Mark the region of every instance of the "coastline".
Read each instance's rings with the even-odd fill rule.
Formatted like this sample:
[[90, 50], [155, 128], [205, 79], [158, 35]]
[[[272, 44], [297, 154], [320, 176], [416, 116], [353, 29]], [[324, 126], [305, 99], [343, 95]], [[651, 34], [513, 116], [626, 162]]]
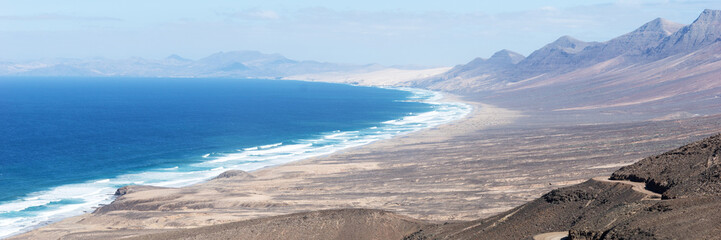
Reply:
[[[10, 237], [17, 236], [30, 231], [50, 225], [63, 220], [77, 215], [65, 214], [59, 218], [54, 218], [40, 222], [39, 224], [26, 228], [20, 232], [6, 236], [4, 237]], [[290, 161], [292, 162], [301, 161], [305, 159], [312, 159], [321, 156], [343, 152], [350, 151], [354, 149], [368, 145], [368, 143], [364, 143], [359, 146], [351, 146], [341, 147], [339, 149], [329, 153], [325, 153], [317, 154], [297, 160]], [[405, 88], [402, 89], [394, 87], [380, 86], [374, 86], [381, 88], [388, 88], [410, 92], [415, 95], [419, 93], [413, 90], [419, 90], [423, 93], [441, 94], [441, 93], [426, 90]], [[269, 166], [262, 166], [258, 169], [250, 170], [254, 172], [288, 163], [281, 163], [279, 164], [272, 164]], [[420, 131], [418, 130], [411, 130], [413, 131], [397, 134], [391, 138], [396, 138], [396, 137], [414, 133]], [[448, 100], [447, 94], [443, 94], [442, 93], [444, 99], [439, 101], [444, 103], [453, 102]], [[432, 99], [424, 98], [423, 101], [429, 103], [438, 100], [436, 99]], [[209, 178], [205, 178], [207, 179], [200, 182], [192, 183], [190, 186], [207, 182]], [[378, 141], [383, 141], [384, 139], [379, 140], [371, 140], [371, 144]], [[469, 113], [461, 117], [461, 119], [466, 117], [471, 114]], [[226, 170], [224, 170], [213, 175], [216, 176]], [[109, 180], [106, 179], [98, 182], [106, 182]], [[460, 121], [457, 119], [450, 122]], [[419, 129], [422, 131], [427, 128]], [[436, 110], [432, 110], [428, 112], [433, 112]], [[187, 185], [180, 187], [189, 187]], [[114, 201], [114, 197], [110, 200]], [[87, 210], [83, 211], [87, 214]], [[471, 110], [475, 112], [475, 109]], [[106, 204], [101, 204], [102, 206]]]
[[[443, 93], [444, 98], [437, 101], [450, 102], [462, 102], [473, 106], [473, 110], [462, 118], [437, 126], [394, 136], [390, 139], [378, 140], [368, 144], [339, 150], [328, 155], [312, 157], [283, 164], [265, 167], [251, 172], [256, 183], [261, 182], [266, 186], [282, 186], [289, 182], [288, 175], [297, 175], [302, 181], [306, 174], [317, 175], [341, 175], [345, 172], [383, 168], [383, 163], [377, 161], [360, 163], [337, 161], [349, 156], [371, 152], [380, 152], [403, 145], [407, 146], [445, 141], [461, 133], [506, 123], [510, 123], [508, 116], [518, 117], [518, 113], [503, 113], [504, 117], [496, 118], [492, 117], [491, 121], [487, 118], [477, 119], [481, 116], [497, 116], [502, 110], [495, 107], [474, 102], [462, 101], [459, 96]], [[249, 207], [261, 205], [278, 207], [277, 211], [269, 213], [262, 209], [254, 213], [247, 211], [238, 217], [237, 212], [228, 214], [219, 213], [219, 209], [205, 209], [215, 213], [210, 215], [203, 214], [202, 221], [196, 218], [186, 223], [183, 228], [208, 225], [208, 218], [216, 219], [211, 224], [215, 224], [248, 219], [265, 216], [269, 216], [308, 210], [318, 210], [317, 206], [293, 207], [289, 202], [277, 203], [263, 202], [270, 199], [267, 195], [248, 193], [249, 198], [236, 198], [235, 203], [225, 204], [228, 206], [240, 204]], [[115, 216], [108, 218], [87, 213], [82, 215], [68, 218], [34, 229], [27, 233], [16, 235], [11, 238], [41, 238], [64, 235], [75, 231], [60, 231], [64, 234], [57, 234], [57, 229], [83, 229], [88, 230], [86, 225], [77, 225], [78, 219], [84, 220], [100, 218], [120, 220]], [[360, 202], [346, 203], [342, 201], [323, 202], [324, 209], [344, 207], [381, 207], [390, 201], [379, 201], [365, 200]], [[224, 182], [228, 179], [216, 179], [172, 190], [164, 189], [158, 191], [168, 194], [189, 189], [217, 188], [218, 182]], [[133, 196], [154, 198], [154, 193], [149, 192], [140, 192], [123, 196], [127, 198]], [[134, 225], [132, 219], [121, 219], [129, 225], [115, 227], [124, 228]], [[169, 228], [163, 224], [147, 226], [153, 228]], [[191, 194], [183, 193], [184, 199], [193, 198]], [[300, 201], [294, 201], [296, 205], [308, 205]], [[443, 217], [430, 217], [441, 221]], [[101, 230], [97, 226], [89, 229]], [[207, 197], [208, 191], [201, 194]], [[220, 196], [213, 199], [224, 199]], [[184, 204], [189, 204], [186, 199]], [[316, 202], [309, 198], [310, 202]]]
[[[526, 126], [519, 118], [528, 117], [521, 113], [470, 100], [465, 102], [474, 106], [473, 112], [461, 120], [321, 156], [257, 170], [251, 173], [234, 171], [203, 183], [181, 188], [165, 188], [129, 187], [114, 202], [91, 213], [65, 219], [9, 239], [56, 239], [60, 237], [83, 239], [107, 239], [137, 236], [244, 221], [264, 222], [266, 217], [333, 209], [376, 209], [431, 223], [440, 223], [483, 219], [514, 208], [540, 196], [550, 190], [583, 182], [592, 177], [608, 175], [620, 164], [625, 164], [716, 132], [720, 116], [665, 121], [648, 124], [644, 122], [623, 124], [550, 126]], [[463, 101], [464, 97], [447, 94], [445, 100]]]

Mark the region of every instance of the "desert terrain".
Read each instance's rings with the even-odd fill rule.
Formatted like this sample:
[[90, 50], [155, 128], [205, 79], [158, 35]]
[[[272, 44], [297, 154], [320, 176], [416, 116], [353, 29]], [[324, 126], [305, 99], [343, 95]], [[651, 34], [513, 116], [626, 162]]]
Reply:
[[463, 120], [332, 154], [250, 172], [231, 171], [207, 182], [183, 188], [126, 187], [119, 190], [115, 201], [90, 213], [56, 222], [10, 239], [95, 239], [122, 238], [151, 239], [509, 239], [553, 238], [566, 233], [572, 239], [628, 239], [711, 238], [719, 236], [718, 165], [719, 137], [704, 139], [720, 132], [721, 120], [719, 42], [709, 37], [721, 32], [721, 11], [705, 10], [693, 24], [683, 25], [657, 19], [630, 33], [602, 43], [581, 41], [568, 37], [563, 37], [526, 57], [503, 50], [489, 59], [477, 59], [438, 75], [428, 76], [433, 70], [403, 76], [425, 76], [410, 82], [404, 79], [396, 84], [450, 92], [448, 100], [465, 102], [474, 106], [474, 111]]

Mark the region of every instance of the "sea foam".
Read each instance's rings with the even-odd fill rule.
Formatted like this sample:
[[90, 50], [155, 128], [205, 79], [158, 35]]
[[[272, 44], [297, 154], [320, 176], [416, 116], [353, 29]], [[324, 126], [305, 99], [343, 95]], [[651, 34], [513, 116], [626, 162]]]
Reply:
[[251, 171], [266, 167], [318, 156], [326, 155], [340, 150], [363, 145], [395, 136], [433, 127], [459, 119], [471, 112], [472, 106], [463, 103], [453, 102], [440, 102], [442, 95], [436, 92], [410, 88], [391, 88], [413, 93], [406, 101], [418, 101], [432, 105], [432, 111], [420, 113], [411, 113], [403, 118], [386, 121], [365, 129], [350, 131], [333, 131], [320, 134], [315, 138], [301, 139], [259, 146], [241, 148], [232, 153], [209, 153], [198, 157], [202, 162], [168, 168], [163, 168], [142, 172], [121, 175], [110, 178], [97, 179], [83, 183], [59, 186], [46, 191], [32, 193], [21, 199], [0, 204], [0, 238], [18, 234], [33, 228], [64, 218], [92, 211], [100, 205], [110, 203], [114, 198], [114, 191], [123, 185], [140, 184], [167, 187], [180, 187], [198, 183], [212, 178], [225, 171], [235, 169]]

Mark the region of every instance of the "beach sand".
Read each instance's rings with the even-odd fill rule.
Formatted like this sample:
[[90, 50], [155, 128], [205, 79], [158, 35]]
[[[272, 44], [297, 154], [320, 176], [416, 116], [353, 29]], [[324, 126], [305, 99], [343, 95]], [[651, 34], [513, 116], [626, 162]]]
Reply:
[[377, 70], [354, 72], [332, 72], [291, 76], [282, 79], [334, 83], [353, 84], [363, 86], [411, 86], [413, 81], [420, 79], [428, 78], [442, 74], [451, 69], [451, 67], [439, 67], [441, 68], [419, 69], [421, 70], [389, 68]]
[[[478, 191], [474, 184], [457, 184], [458, 178], [438, 177], [431, 173], [437, 164], [445, 162], [444, 158], [457, 157], [434, 153], [441, 149], [451, 149], [464, 146], [454, 146], [453, 138], [475, 131], [510, 123], [522, 115], [517, 112], [475, 102], [465, 102], [474, 106], [474, 111], [461, 120], [433, 128], [419, 131], [328, 155], [266, 168], [251, 172], [252, 176], [221, 178], [195, 185], [177, 189], [154, 189], [128, 193], [110, 205], [117, 209], [97, 214], [87, 214], [66, 219], [21, 236], [36, 238], [54, 238], [75, 232], [100, 231], [119, 229], [161, 229], [194, 227], [304, 211], [343, 208], [369, 208], [390, 210], [413, 217], [439, 221], [476, 218], [507, 209], [482, 209], [468, 212], [471, 208], [464, 203], [447, 205], [441, 204], [456, 198], [457, 194]], [[458, 96], [444, 94], [442, 101], [462, 101]], [[466, 200], [474, 200], [474, 196], [463, 194]]]
[[[717, 116], [684, 120], [624, 124], [547, 127], [518, 125], [520, 118], [530, 118], [522, 113], [482, 103], [465, 101], [474, 106], [474, 111], [462, 120], [331, 154], [258, 170], [247, 174], [240, 172], [184, 188], [127, 188], [128, 193], [93, 213], [69, 218], [15, 237], [19, 239], [94, 239], [111, 238], [206, 226], [271, 216], [328, 209], [363, 208], [387, 210], [401, 215], [432, 222], [471, 220], [492, 216], [538, 197], [549, 190], [582, 182], [591, 177], [609, 175], [616, 167], [714, 133], [721, 117]], [[464, 101], [459, 96], [447, 95], [447, 101]]]

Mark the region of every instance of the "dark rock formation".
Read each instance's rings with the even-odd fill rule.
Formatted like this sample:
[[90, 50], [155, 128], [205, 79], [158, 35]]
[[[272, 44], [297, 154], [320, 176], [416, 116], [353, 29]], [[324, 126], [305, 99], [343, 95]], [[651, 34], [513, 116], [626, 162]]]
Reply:
[[121, 196], [134, 192], [138, 192], [148, 190], [158, 189], [162, 189], [162, 187], [149, 186], [145, 185], [129, 185], [117, 189], [114, 195], [117, 196]]
[[657, 156], [646, 158], [633, 165], [624, 167], [613, 173], [612, 179], [646, 182], [649, 189], [662, 193], [664, 198], [684, 198], [692, 196], [721, 196], [721, 147], [721, 135], [717, 135], [701, 141], [693, 143]]
[[216, 177], [211, 180], [228, 179], [238, 180], [251, 179], [256, 177], [252, 175], [251, 174], [241, 170], [229, 170], [222, 173]]
[[433, 225], [415, 233], [411, 239], [529, 239], [533, 236], [541, 233], [550, 232], [568, 231], [580, 221], [589, 218], [594, 218], [597, 214], [611, 211], [619, 206], [627, 205], [641, 200], [644, 195], [633, 190], [629, 185], [608, 183], [590, 180], [581, 184], [552, 191], [542, 197], [531, 202], [493, 217], [469, 222]]
[[514, 209], [490, 218], [468, 222], [428, 226], [407, 237], [409, 239], [530, 239], [535, 235], [548, 232], [568, 231], [570, 239], [604, 240], [609, 239], [721, 239], [721, 194], [719, 194], [721, 187], [721, 163], [718, 156], [721, 151], [721, 135], [717, 135], [656, 156], [647, 158], [635, 164], [623, 168], [613, 173], [613, 179], [639, 181], [643, 181], [653, 189], [664, 193], [665, 200], [653, 200], [645, 198], [646, 194], [632, 189], [631, 185], [617, 182], [605, 182], [593, 180], [574, 186], [553, 190], [538, 199]]

